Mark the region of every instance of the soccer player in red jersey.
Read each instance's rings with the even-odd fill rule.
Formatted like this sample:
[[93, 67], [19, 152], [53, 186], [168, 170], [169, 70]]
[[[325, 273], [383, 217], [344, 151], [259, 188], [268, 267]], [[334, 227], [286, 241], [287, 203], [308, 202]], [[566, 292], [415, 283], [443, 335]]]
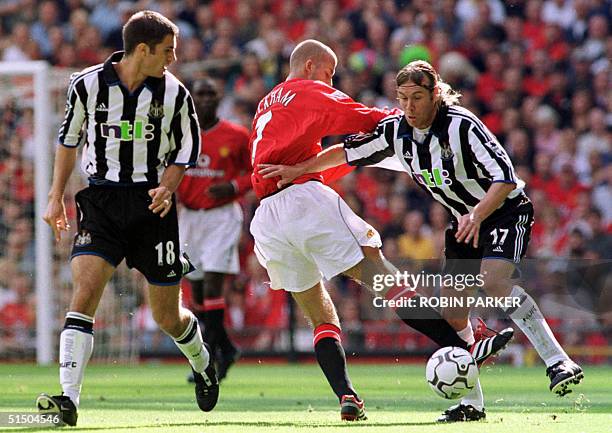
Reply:
[[[341, 418], [345, 420], [366, 420], [364, 405], [351, 383], [347, 372], [345, 355], [340, 342], [340, 323], [334, 306], [322, 283], [322, 278], [330, 279], [342, 273], [373, 289], [376, 276], [392, 274], [398, 271], [380, 254], [381, 240], [377, 231], [354, 213], [335, 191], [324, 184], [335, 176], [329, 172], [304, 174], [279, 190], [276, 179], [268, 179], [256, 171], [252, 175], [253, 187], [261, 202], [251, 223], [251, 231], [255, 240], [255, 253], [261, 264], [267, 269], [272, 288], [289, 291], [314, 328], [314, 344], [317, 360], [341, 405]], [[388, 115], [388, 111], [366, 107], [331, 86], [337, 60], [335, 53], [327, 46], [315, 40], [306, 40], [297, 45], [290, 57], [290, 72], [287, 80], [275, 87], [259, 104], [253, 123], [253, 131], [250, 138], [251, 162], [254, 168], [262, 164], [295, 164], [315, 156], [322, 149], [320, 139], [326, 136], [373, 130], [377, 122]], [[467, 348], [467, 344], [434, 309], [401, 307], [395, 310], [405, 323], [423, 333], [442, 346], [456, 346]], [[487, 339], [487, 357], [501, 349], [511, 337], [511, 332]], [[390, 299], [415, 296], [411, 289], [403, 287], [387, 287], [378, 293]]]
[[182, 207], [179, 216], [179, 229], [184, 249], [198, 270], [189, 275], [195, 314], [203, 324], [204, 340], [210, 345], [213, 355], [217, 354], [218, 379], [222, 380], [226, 375], [228, 369], [238, 357], [238, 351], [232, 343], [224, 326], [225, 300], [223, 294], [223, 284], [226, 275], [239, 273], [238, 245], [243, 221], [243, 212], [236, 199], [251, 189], [251, 168], [248, 149], [249, 133], [245, 127], [217, 118], [217, 110], [220, 100], [220, 94], [217, 83], [210, 78], [194, 81], [191, 91], [200, 123], [202, 144], [196, 167], [186, 173], [177, 191]]

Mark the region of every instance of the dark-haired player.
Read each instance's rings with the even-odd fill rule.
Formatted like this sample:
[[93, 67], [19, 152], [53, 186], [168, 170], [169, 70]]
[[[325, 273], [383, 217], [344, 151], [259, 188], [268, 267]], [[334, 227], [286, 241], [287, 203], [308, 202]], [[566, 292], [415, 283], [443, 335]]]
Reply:
[[173, 194], [182, 179], [186, 167], [195, 165], [200, 143], [198, 120], [190, 94], [180, 81], [165, 69], [176, 60], [175, 52], [178, 27], [156, 11], [142, 11], [133, 15], [123, 28], [124, 52], [116, 52], [102, 64], [93, 66], [73, 75], [69, 85], [64, 122], [61, 126], [55, 160], [53, 181], [44, 220], [51, 226], [57, 242], [68, 226], [64, 202], [65, 186], [75, 164], [78, 145], [85, 140], [81, 169], [88, 175], [89, 186], [76, 194], [77, 228], [71, 259], [73, 295], [61, 334], [59, 351], [61, 395], [53, 396], [42, 394], [36, 400], [40, 412], [61, 414], [64, 424], [75, 426], [85, 368], [92, 353], [94, 316], [105, 286], [120, 263], [125, 259], [128, 266], [139, 270], [148, 281], [148, 299], [154, 318], [162, 330], [172, 337], [177, 346], [188, 359], [196, 378], [196, 401], [203, 411], [213, 410], [218, 398], [218, 384], [211, 355], [204, 345], [196, 316], [179, 304], [179, 281], [190, 269], [190, 263], [181, 255], [176, 211]]

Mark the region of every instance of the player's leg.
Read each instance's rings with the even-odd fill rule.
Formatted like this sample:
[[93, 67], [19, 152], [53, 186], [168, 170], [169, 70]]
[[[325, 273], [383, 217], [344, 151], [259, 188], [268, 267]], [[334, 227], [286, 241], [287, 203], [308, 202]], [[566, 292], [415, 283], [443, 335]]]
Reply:
[[[193, 304], [193, 311], [200, 323], [204, 340], [215, 354], [217, 349], [217, 336], [214, 328], [209, 326], [208, 327], [209, 318], [206, 310], [211, 307], [210, 302], [208, 306], [206, 304], [207, 295], [206, 290], [211, 283], [214, 284], [219, 282], [215, 281], [219, 278], [215, 275], [207, 278], [205, 274], [200, 273], [202, 278], [194, 279], [190, 276], [190, 281]], [[210, 290], [214, 293], [215, 289]], [[215, 304], [215, 310], [217, 307]]]
[[201, 294], [200, 311], [196, 313], [203, 324], [204, 338], [211, 348], [216, 357], [218, 375], [220, 380], [224, 378], [228, 369], [237, 359], [238, 351], [231, 342], [224, 325], [225, 308], [224, 285], [227, 275], [234, 275], [239, 273], [239, 266], [238, 245], [242, 229], [243, 217], [242, 210], [237, 203], [230, 203], [223, 206], [203, 211], [186, 211], [181, 214], [182, 222], [188, 222], [185, 228], [181, 227], [181, 233], [185, 232], [187, 236], [182, 238], [189, 249], [188, 254], [197, 260], [201, 282], [193, 285], [196, 292], [200, 286]]
[[149, 283], [148, 288], [149, 303], [153, 317], [163, 331], [171, 337], [179, 349], [187, 358], [193, 370], [196, 384], [196, 394], [198, 405], [203, 411], [209, 411], [213, 409], [218, 399], [218, 384], [215, 370], [211, 355], [204, 343], [198, 321], [193, 313], [180, 305], [180, 288], [178, 284], [174, 285], [162, 286]]
[[293, 297], [300, 308], [310, 322], [314, 330], [314, 347], [317, 360], [331, 387], [341, 403], [341, 418], [350, 421], [366, 419], [364, 406], [353, 387], [348, 374], [345, 353], [341, 344], [340, 325], [336, 310], [328, 293], [320, 282], [308, 290], [298, 292], [292, 292]]
[[[478, 378], [473, 390], [461, 399], [460, 403], [452, 406], [448, 409], [438, 418], [437, 422], [477, 421], [486, 417], [484, 406], [484, 397], [479, 379]], [[456, 331], [458, 336], [471, 347], [475, 342], [475, 335], [469, 318], [470, 308], [463, 306], [464, 307], [442, 308], [441, 313], [444, 318]], [[462, 297], [473, 296], [476, 290], [468, 289], [460, 291], [450, 286], [443, 286], [440, 292], [440, 296], [448, 299]], [[450, 305], [459, 305], [459, 303], [454, 303]]]
[[517, 307], [503, 308], [505, 312], [527, 337], [532, 344], [547, 367], [547, 374], [551, 381], [550, 390], [562, 396], [572, 391], [568, 387], [581, 381], [583, 377], [582, 369], [570, 359], [557, 340], [540, 310], [535, 300], [519, 285], [511, 279], [515, 266], [512, 262], [492, 259], [484, 259], [482, 265], [482, 272], [485, 277], [484, 291], [490, 296], [509, 297], [520, 300]]
[[206, 233], [213, 229], [207, 222], [208, 211], [202, 210], [194, 210], [183, 207], [179, 213], [179, 237], [181, 240], [181, 248], [188, 256], [190, 260], [195, 266], [196, 270], [190, 273], [185, 278], [189, 280], [189, 284], [191, 293], [191, 303], [190, 308], [199, 321], [205, 342], [214, 350], [215, 343], [206, 334], [204, 304], [205, 293], [204, 272], [203, 270], [206, 253], [203, 246], [207, 243]]
[[219, 381], [225, 378], [228, 369], [235, 361], [238, 355], [238, 351], [231, 341], [226, 331], [224, 323], [226, 306], [223, 289], [226, 274], [218, 272], [205, 272], [203, 282], [203, 310], [201, 314], [204, 324], [204, 339], [208, 343], [215, 354], [219, 351], [218, 368]]
[[534, 299], [513, 279], [517, 264], [524, 255], [528, 247], [533, 219], [533, 208], [530, 202], [525, 199], [517, 207], [515, 211], [494, 220], [481, 229], [481, 242], [483, 250], [483, 258], [480, 272], [484, 278], [484, 290], [490, 296], [515, 298], [519, 300], [518, 305], [504, 308], [505, 312], [528, 338], [547, 367], [547, 374], [551, 382], [549, 387], [551, 391], [561, 396], [570, 392], [569, 385], [580, 383], [584, 375], [582, 369], [569, 358], [555, 337]]
[[77, 409], [80, 403], [80, 394], [85, 370], [93, 349], [93, 329], [94, 317], [105, 286], [111, 277], [116, 267], [123, 259], [122, 245], [119, 241], [121, 232], [106, 209], [117, 209], [117, 198], [115, 192], [100, 188], [88, 187], [76, 194], [75, 199], [77, 206], [77, 234], [73, 243], [71, 267], [73, 286], [73, 293], [70, 305], [60, 337], [59, 357], [60, 365], [60, 379], [63, 395], [52, 397], [42, 393], [37, 400], [37, 407], [42, 411], [63, 413], [65, 424], [75, 425], [77, 420]]
[[128, 266], [138, 269], [148, 281], [148, 299], [153, 318], [164, 332], [170, 336], [181, 351], [187, 358], [194, 372], [196, 399], [201, 410], [208, 411], [213, 410], [218, 398], [218, 383], [212, 356], [204, 344], [198, 321], [193, 313], [180, 305], [180, 279], [194, 270], [193, 264], [182, 254], [179, 239], [178, 221], [176, 207], [172, 206], [168, 214], [162, 218], [148, 210], [149, 197], [146, 189], [130, 192], [132, 218], [129, 227], [126, 260]]
[[497, 334], [486, 337], [470, 345], [458, 335], [457, 331], [445, 320], [437, 310], [425, 303], [421, 303], [421, 297], [410, 288], [401, 286], [379, 287], [374, 281], [384, 281], [384, 275], [390, 275], [395, 276], [399, 272], [382, 254], [379, 248], [374, 248], [363, 246], [364, 259], [343, 273], [372, 289], [377, 288], [376, 294], [395, 301], [401, 298], [414, 301], [409, 305], [396, 307], [395, 312], [404, 323], [425, 335], [442, 347], [447, 346], [455, 346], [469, 350], [474, 356], [475, 360], [480, 364], [503, 349], [514, 334], [511, 328], [504, 330]]
[[[406, 287], [387, 286], [378, 291], [373, 290], [377, 286], [374, 282], [380, 280], [381, 276], [388, 275], [396, 276], [399, 272], [382, 254], [379, 248], [363, 246], [364, 259], [343, 273], [360, 282], [373, 291], [376, 296], [391, 298], [405, 296], [409, 298], [416, 298], [420, 296]], [[427, 305], [421, 307], [418, 300], [413, 307], [399, 307], [395, 309], [396, 313], [405, 324], [422, 333], [441, 346], [454, 346], [468, 348], [467, 344], [459, 337], [453, 327], [443, 319], [439, 312]]]
[[60, 367], [60, 383], [62, 390], [62, 396], [49, 396], [42, 393], [37, 400], [37, 407], [43, 412], [61, 412], [64, 423], [75, 426], [77, 419], [77, 410], [80, 404], [80, 396], [85, 369], [92, 353], [94, 336], [93, 331], [94, 317], [105, 286], [116, 268], [100, 257], [92, 255], [81, 255], [74, 258], [71, 263], [73, 279], [73, 293], [69, 309], [66, 315], [64, 327], [60, 335], [59, 357]]

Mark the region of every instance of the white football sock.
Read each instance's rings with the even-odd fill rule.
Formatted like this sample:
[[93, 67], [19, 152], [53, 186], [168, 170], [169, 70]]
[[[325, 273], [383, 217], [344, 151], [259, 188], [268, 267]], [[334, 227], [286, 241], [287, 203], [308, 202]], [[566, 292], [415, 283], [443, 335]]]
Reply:
[[476, 383], [472, 391], [464, 397], [462, 398], [461, 403], [464, 405], [470, 405], [474, 406], [477, 410], [482, 411], [484, 407], [484, 398], [482, 390], [479, 379], [477, 379]]
[[[481, 386], [478, 378], [477, 381], [472, 391], [461, 399], [461, 404], [474, 406], [477, 410], [482, 411], [484, 407], [484, 398]], [[458, 336], [463, 340], [469, 345], [474, 344], [475, 340], [473, 330], [471, 323], [468, 318], [468, 322], [467, 327], [457, 332]]]
[[515, 308], [504, 309], [508, 315], [528, 338], [547, 367], [561, 361], [570, 359], [556, 339], [537, 305], [532, 297], [528, 294], [520, 286], [516, 285], [512, 289], [510, 296], [515, 297], [520, 299], [520, 306]]
[[85, 368], [91, 356], [93, 349], [93, 329], [94, 318], [80, 313], [72, 312], [66, 313], [66, 323], [64, 328], [60, 335], [59, 359], [60, 365], [59, 373], [60, 377], [60, 383], [64, 394], [70, 398], [78, 409], [80, 401], [80, 396]]
[[201, 373], [205, 370], [209, 363], [210, 356], [203, 343], [203, 339], [201, 333], [197, 320], [193, 313], [189, 312], [191, 318], [190, 322], [185, 331], [182, 335], [174, 339], [176, 345], [187, 358], [192, 367], [196, 372]]
[[468, 323], [466, 327], [460, 331], [457, 331], [457, 335], [463, 340], [470, 346], [474, 344], [475, 340], [472, 326], [468, 318]]

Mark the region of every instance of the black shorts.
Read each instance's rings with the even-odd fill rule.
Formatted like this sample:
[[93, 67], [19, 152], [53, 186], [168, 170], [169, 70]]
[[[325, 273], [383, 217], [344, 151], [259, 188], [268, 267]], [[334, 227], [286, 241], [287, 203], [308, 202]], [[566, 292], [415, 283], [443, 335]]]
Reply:
[[528, 198], [524, 197], [517, 201], [515, 205], [500, 214], [495, 214], [485, 220], [481, 225], [479, 236], [478, 248], [474, 248], [471, 243], [457, 243], [455, 236], [457, 229], [456, 224], [445, 232], [445, 257], [444, 274], [454, 275], [458, 274], [475, 275], [479, 274], [482, 259], [504, 259], [517, 264], [526, 253], [534, 220], [534, 209]]
[[80, 255], [98, 255], [116, 267], [125, 257], [128, 267], [138, 269], [152, 285], [177, 285], [182, 276], [190, 271], [190, 262], [181, 254], [180, 247], [176, 205], [174, 203], [169, 213], [163, 218], [148, 209], [152, 201], [148, 194], [151, 185], [126, 187], [106, 186], [90, 186], [78, 192], [75, 198], [77, 206], [77, 231], [74, 241], [71, 258]]

